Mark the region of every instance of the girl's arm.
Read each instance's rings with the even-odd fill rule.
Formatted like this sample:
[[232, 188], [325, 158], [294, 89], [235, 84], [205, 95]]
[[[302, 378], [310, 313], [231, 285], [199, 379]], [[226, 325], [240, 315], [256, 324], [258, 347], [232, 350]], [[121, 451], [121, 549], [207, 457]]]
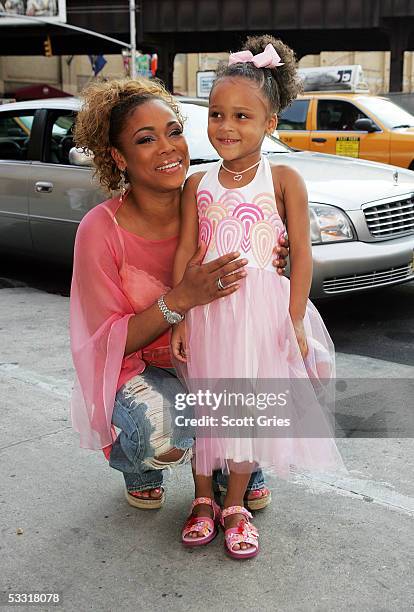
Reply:
[[307, 357], [308, 349], [307, 340], [304, 325], [304, 319], [312, 278], [312, 258], [307, 190], [302, 178], [293, 168], [287, 167], [280, 168], [280, 182], [279, 186], [281, 190], [289, 236], [291, 264], [289, 313], [297, 340], [299, 349], [303, 358]]
[[181, 214], [180, 231], [180, 235], [174, 263], [173, 274], [173, 285], [174, 287], [182, 280], [184, 272], [189, 261], [196, 251], [198, 242], [198, 220], [196, 194], [199, 183], [204, 173], [198, 172], [189, 177], [186, 182], [182, 193], [180, 210]]
[[312, 280], [312, 255], [308, 203], [308, 196], [304, 180], [296, 170], [288, 166], [274, 166], [272, 169], [276, 198], [281, 198], [283, 205], [289, 235], [290, 261], [290, 297], [289, 310], [292, 321], [300, 323], [304, 318]]
[[293, 322], [303, 320], [310, 291], [312, 279], [312, 270], [313, 266], [310, 233], [310, 227], [307, 192], [304, 180], [296, 170], [287, 166], [281, 169], [280, 177], [287, 222], [290, 248], [290, 295], [289, 312]]

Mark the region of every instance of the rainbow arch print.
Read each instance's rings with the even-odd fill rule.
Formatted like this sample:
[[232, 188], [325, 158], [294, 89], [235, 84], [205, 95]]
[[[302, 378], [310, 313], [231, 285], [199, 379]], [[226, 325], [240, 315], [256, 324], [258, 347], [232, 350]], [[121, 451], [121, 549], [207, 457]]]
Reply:
[[254, 204], [261, 208], [266, 218], [268, 217], [277, 211], [276, 203], [274, 194], [268, 192], [264, 192], [256, 195], [253, 199], [253, 204]]
[[207, 190], [202, 190], [197, 193], [197, 207], [200, 217], [205, 216], [206, 211], [208, 207], [213, 203], [213, 197], [211, 193]]
[[241, 203], [233, 210], [233, 216], [237, 218], [242, 222], [243, 228], [243, 237], [241, 246], [244, 252], [248, 252], [251, 249], [250, 236], [251, 227], [255, 222], [264, 220], [264, 213], [257, 205], [249, 203]]
[[205, 215], [210, 221], [212, 225], [212, 236], [210, 244], [210, 249], [215, 249], [215, 234], [217, 225], [222, 219], [226, 217], [226, 211], [222, 205], [218, 204], [213, 204], [208, 207]]
[[213, 232], [213, 228], [212, 223], [207, 217], [203, 216], [200, 220], [199, 227], [199, 241], [202, 241], [206, 243], [208, 249], [210, 245], [212, 237]]
[[234, 217], [227, 217], [223, 219], [217, 224], [215, 238], [217, 252], [219, 256], [235, 251], [239, 251], [243, 236], [243, 225], [240, 220], [233, 216]]
[[252, 252], [258, 265], [261, 269], [265, 268], [270, 262], [272, 258], [273, 249], [275, 245], [275, 234], [274, 227], [267, 221], [258, 221], [252, 225], [251, 230], [251, 236], [250, 234]]
[[226, 208], [229, 215], [231, 215], [236, 207], [246, 201], [243, 195], [240, 190], [228, 190], [223, 193], [219, 199], [219, 203]]

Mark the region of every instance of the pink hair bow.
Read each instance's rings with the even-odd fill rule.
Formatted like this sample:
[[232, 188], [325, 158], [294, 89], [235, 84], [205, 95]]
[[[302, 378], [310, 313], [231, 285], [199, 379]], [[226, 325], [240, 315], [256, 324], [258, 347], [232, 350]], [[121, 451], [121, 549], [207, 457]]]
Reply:
[[269, 43], [263, 52], [254, 56], [252, 52], [247, 50], [238, 52], [230, 55], [228, 65], [231, 65], [237, 63], [242, 63], [251, 62], [258, 68], [275, 68], [284, 65], [284, 63], [280, 61], [281, 59], [272, 44]]

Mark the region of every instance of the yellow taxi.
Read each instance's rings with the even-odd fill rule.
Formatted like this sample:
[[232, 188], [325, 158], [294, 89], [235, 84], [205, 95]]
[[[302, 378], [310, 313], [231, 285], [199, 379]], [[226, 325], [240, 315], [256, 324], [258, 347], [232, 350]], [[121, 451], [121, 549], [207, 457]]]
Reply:
[[362, 71], [360, 66], [311, 68], [299, 70], [304, 82], [305, 93], [280, 114], [277, 131], [281, 140], [293, 148], [365, 159], [394, 165], [414, 170], [414, 116], [386, 98], [370, 95], [368, 90], [362, 79]]

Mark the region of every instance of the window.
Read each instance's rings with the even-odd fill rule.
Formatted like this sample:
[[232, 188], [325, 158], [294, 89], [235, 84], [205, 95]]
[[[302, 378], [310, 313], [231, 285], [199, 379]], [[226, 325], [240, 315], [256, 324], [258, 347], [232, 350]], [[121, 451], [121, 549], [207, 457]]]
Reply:
[[18, 161], [27, 160], [27, 154], [30, 137], [34, 115], [34, 111], [21, 111], [20, 113], [12, 112], [6, 112], [0, 113], [0, 159], [7, 160], [16, 160]]
[[282, 130], [306, 130], [306, 120], [308, 112], [309, 100], [296, 100], [280, 114], [277, 129]]
[[53, 114], [51, 121], [49, 125], [48, 135], [46, 143], [45, 161], [54, 164], [60, 164], [69, 165], [69, 152], [74, 145], [73, 136], [73, 129], [76, 117], [75, 113], [68, 111], [61, 111], [61, 114]]
[[338, 100], [319, 100], [317, 110], [317, 130], [342, 131], [351, 131], [355, 129], [354, 126], [356, 120], [367, 117], [363, 112], [350, 102]]
[[393, 128], [400, 126], [413, 127], [414, 125], [414, 118], [413, 114], [408, 112], [389, 100], [374, 96], [368, 97], [368, 96], [364, 98], [363, 103], [370, 112], [377, 116], [379, 120], [383, 122], [386, 127]]

